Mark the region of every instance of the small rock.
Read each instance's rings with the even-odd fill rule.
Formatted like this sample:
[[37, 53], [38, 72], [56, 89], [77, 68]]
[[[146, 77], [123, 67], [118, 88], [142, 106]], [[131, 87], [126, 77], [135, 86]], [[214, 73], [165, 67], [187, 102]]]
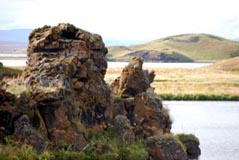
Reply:
[[118, 115], [115, 117], [114, 124], [114, 128], [115, 132], [120, 139], [124, 142], [133, 142], [135, 140], [135, 136], [133, 131], [129, 120], [126, 116], [122, 115]]
[[149, 137], [146, 142], [146, 148], [150, 156], [153, 160], [187, 160], [187, 157], [185, 151], [184, 151], [182, 146], [173, 138], [169, 137], [162, 137], [156, 136], [158, 137], [153, 136], [155, 137]]

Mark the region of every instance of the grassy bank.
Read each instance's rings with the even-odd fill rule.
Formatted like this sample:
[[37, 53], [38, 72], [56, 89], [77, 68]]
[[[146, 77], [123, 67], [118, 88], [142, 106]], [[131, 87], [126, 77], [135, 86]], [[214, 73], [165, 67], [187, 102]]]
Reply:
[[64, 142], [59, 143], [58, 145], [50, 148], [46, 148], [43, 152], [38, 152], [32, 147], [28, 145], [22, 145], [8, 137], [4, 138], [7, 139], [6, 145], [0, 145], [0, 160], [116, 160], [123, 159], [128, 160], [135, 159], [140, 160], [144, 160], [148, 159], [148, 153], [145, 147], [144, 140], [138, 140], [131, 143], [124, 142], [120, 140], [111, 132], [105, 132], [94, 136], [90, 138], [89, 142], [85, 150], [81, 152], [73, 151], [70, 145]]
[[198, 94], [193, 95], [187, 94], [181, 94], [177, 95], [171, 94], [160, 94], [158, 95], [162, 98], [160, 99], [167, 100], [178, 100], [189, 101], [193, 100], [198, 101], [239, 101], [239, 96], [235, 95], [236, 96], [226, 95], [214, 95]]
[[[211, 66], [201, 68], [193, 69], [180, 69], [158, 68], [146, 68], [144, 69], [154, 70], [156, 75], [154, 81], [151, 86], [155, 88], [155, 91], [162, 99], [167, 100], [226, 100], [224, 101], [231, 100], [229, 101], [239, 100], [239, 58], [235, 58], [228, 60], [217, 63]], [[120, 75], [122, 68], [108, 68], [106, 78], [107, 83], [111, 83], [116, 77]]]
[[15, 76], [19, 74], [23, 71], [24, 67], [0, 67], [0, 76]]

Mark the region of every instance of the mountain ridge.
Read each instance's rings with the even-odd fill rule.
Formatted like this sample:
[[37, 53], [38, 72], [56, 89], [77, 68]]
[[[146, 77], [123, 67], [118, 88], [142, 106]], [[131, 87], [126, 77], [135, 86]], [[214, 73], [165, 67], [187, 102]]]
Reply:
[[183, 34], [157, 39], [143, 44], [128, 46], [114, 46], [108, 47], [109, 50], [108, 59], [112, 61], [127, 61], [132, 58], [133, 53], [138, 53], [139, 56], [143, 57], [145, 61], [152, 62], [214, 62], [216, 61], [234, 57], [239, 56], [239, 42], [231, 40], [210, 34], [202, 34]]

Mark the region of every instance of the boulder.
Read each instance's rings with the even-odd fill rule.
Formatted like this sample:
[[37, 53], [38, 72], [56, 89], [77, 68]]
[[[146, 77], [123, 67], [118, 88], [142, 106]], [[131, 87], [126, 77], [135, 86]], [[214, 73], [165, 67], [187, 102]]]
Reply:
[[[22, 114], [18, 119], [14, 121], [14, 135], [18, 141], [19, 142], [31, 145], [39, 151], [43, 151], [45, 147], [47, 139], [47, 133], [44, 125], [44, 130], [41, 131], [40, 129], [42, 129], [39, 122], [38, 124], [37, 123], [37, 121], [35, 125], [39, 125], [40, 126], [35, 126], [33, 125], [35, 124], [30, 124], [35, 120], [30, 120], [30, 118], [28, 115], [24, 114]], [[36, 116], [32, 118], [37, 118], [37, 116]]]
[[47, 135], [47, 130], [43, 120], [38, 110], [37, 110], [35, 101], [33, 100], [25, 93], [20, 94], [18, 97], [9, 93], [4, 90], [0, 89], [0, 117], [1, 115], [0, 124], [0, 135], [3, 135], [0, 137], [0, 141], [3, 142], [5, 141], [4, 138], [9, 135], [13, 135], [13, 137], [17, 141], [31, 145], [35, 147], [38, 151], [42, 151], [48, 140]]
[[136, 126], [134, 128], [136, 136], [138, 137], [145, 138], [163, 133], [169, 133], [171, 129], [171, 121], [169, 117], [162, 112], [163, 108], [162, 102], [156, 97], [147, 93], [140, 93], [135, 97], [134, 102], [133, 118], [130, 118], [134, 120], [133, 121], [132, 123]]
[[19, 116], [19, 114], [17, 111], [17, 106], [15, 105], [16, 97], [13, 95], [9, 93], [2, 89], [0, 89], [0, 124], [0, 141], [3, 142], [4, 142], [5, 135], [6, 136], [13, 133], [14, 132], [13, 123], [13, 118]]
[[126, 142], [133, 142], [135, 138], [135, 136], [132, 128], [134, 128], [131, 125], [129, 120], [126, 116], [122, 115], [118, 115], [115, 117], [114, 124], [114, 130], [117, 135], [121, 141]]
[[173, 138], [169, 136], [170, 137], [163, 136], [165, 137], [155, 136], [153, 137], [149, 137], [146, 142], [146, 148], [150, 156], [153, 160], [186, 160], [188, 159], [186, 154], [181, 145]]
[[185, 147], [187, 155], [190, 159], [198, 159], [199, 155], [200, 157], [201, 151], [199, 147], [200, 143], [199, 144], [199, 140], [195, 135], [191, 134], [178, 134], [175, 136], [179, 139], [178, 140], [182, 142], [182, 143]]

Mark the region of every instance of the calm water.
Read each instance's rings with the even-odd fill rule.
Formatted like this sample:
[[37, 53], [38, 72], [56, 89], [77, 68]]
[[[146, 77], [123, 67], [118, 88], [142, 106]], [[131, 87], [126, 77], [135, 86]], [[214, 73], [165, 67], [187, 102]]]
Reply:
[[[206, 66], [211, 64], [213, 63], [143, 63], [144, 67], [148, 67], [157, 68], [157, 67], [164, 68], [196, 68]], [[20, 54], [22, 53], [14, 54], [0, 53], [0, 58], [3, 57], [21, 57], [21, 59], [22, 60], [0, 60], [0, 62], [2, 62], [4, 66], [25, 66], [26, 64], [26, 59], [22, 59], [22, 58], [26, 57], [26, 54]], [[115, 68], [127, 66], [128, 62], [108, 62], [108, 67], [111, 68]]]
[[[150, 62], [150, 63], [145, 62], [144, 64], [143, 62], [143, 67], [161, 68], [197, 68], [213, 64], [211, 63], [154, 63]], [[111, 68], [123, 67], [127, 65], [129, 63], [127, 62], [108, 62], [108, 67]]]
[[0, 57], [26, 57], [28, 56], [24, 53], [16, 53], [18, 54], [13, 53], [9, 54], [11, 53], [0, 53]]
[[189, 102], [181, 101], [165, 101], [164, 104], [169, 108], [171, 116], [173, 120], [172, 133], [192, 133], [199, 137], [200, 141], [200, 146], [202, 153], [200, 160], [239, 160], [239, 102], [221, 102], [217, 101], [209, 102], [201, 102], [193, 101]]

